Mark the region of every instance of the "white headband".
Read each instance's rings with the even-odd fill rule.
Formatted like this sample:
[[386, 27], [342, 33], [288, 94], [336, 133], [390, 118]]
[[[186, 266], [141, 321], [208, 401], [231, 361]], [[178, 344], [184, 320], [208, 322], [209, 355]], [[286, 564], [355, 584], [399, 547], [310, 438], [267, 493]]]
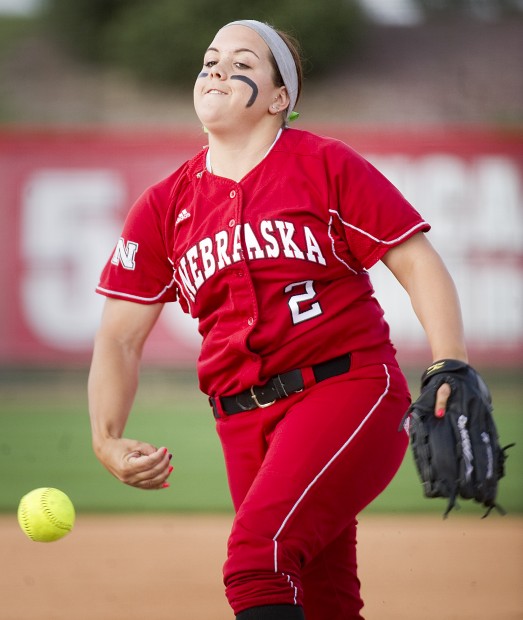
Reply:
[[224, 27], [235, 25], [239, 25], [251, 28], [262, 38], [269, 48], [275, 60], [290, 99], [290, 103], [287, 112], [286, 118], [288, 119], [293, 110], [296, 103], [298, 92], [298, 78], [297, 71], [294, 59], [287, 45], [280, 35], [268, 24], [255, 20], [239, 20], [228, 23]]

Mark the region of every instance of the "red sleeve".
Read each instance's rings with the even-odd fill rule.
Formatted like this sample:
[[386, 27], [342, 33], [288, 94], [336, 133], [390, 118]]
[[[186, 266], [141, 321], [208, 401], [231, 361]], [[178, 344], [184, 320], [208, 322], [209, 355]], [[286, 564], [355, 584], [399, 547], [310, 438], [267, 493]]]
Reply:
[[430, 226], [387, 178], [360, 155], [342, 143], [338, 143], [334, 149], [336, 177], [336, 190], [331, 210], [340, 220], [343, 225], [347, 242], [351, 252], [364, 268], [369, 268], [382, 258], [389, 249], [403, 242], [416, 233], [429, 231]]
[[102, 272], [97, 292], [106, 296], [146, 304], [169, 302], [177, 300], [177, 290], [174, 278], [174, 271], [168, 249], [169, 245], [166, 236], [166, 216], [170, 202], [169, 183], [163, 182], [144, 192], [132, 207], [125, 221], [121, 237], [118, 241], [111, 256]]

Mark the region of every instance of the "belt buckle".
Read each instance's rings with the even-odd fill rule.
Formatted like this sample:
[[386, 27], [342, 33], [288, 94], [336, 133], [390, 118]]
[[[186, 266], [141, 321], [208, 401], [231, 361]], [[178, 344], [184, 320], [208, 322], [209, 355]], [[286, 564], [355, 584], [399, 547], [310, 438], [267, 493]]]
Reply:
[[251, 396], [255, 404], [260, 408], [266, 408], [272, 405], [276, 402], [277, 399], [275, 399], [269, 403], [263, 404], [259, 402], [254, 391], [254, 386], [251, 386], [250, 390]]

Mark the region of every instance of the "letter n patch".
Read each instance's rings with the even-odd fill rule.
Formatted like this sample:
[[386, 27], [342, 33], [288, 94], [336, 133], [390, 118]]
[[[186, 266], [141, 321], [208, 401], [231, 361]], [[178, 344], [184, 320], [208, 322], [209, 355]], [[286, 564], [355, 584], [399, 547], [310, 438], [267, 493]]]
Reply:
[[130, 241], [125, 242], [123, 238], [120, 238], [117, 244], [112, 258], [111, 263], [115, 265], [121, 264], [125, 269], [134, 270], [136, 265], [135, 260], [135, 256], [138, 250], [138, 244], [134, 242]]

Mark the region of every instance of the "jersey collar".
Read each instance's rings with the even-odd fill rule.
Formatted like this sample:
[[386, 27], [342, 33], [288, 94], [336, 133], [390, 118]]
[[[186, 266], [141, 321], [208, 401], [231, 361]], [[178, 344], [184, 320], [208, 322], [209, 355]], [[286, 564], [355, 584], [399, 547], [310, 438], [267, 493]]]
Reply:
[[[263, 158], [264, 160], [271, 151], [279, 139], [283, 131], [283, 128], [280, 128], [277, 134], [275, 139], [265, 154]], [[206, 171], [212, 174], [212, 167], [210, 155], [210, 150], [208, 147], [206, 154]]]

